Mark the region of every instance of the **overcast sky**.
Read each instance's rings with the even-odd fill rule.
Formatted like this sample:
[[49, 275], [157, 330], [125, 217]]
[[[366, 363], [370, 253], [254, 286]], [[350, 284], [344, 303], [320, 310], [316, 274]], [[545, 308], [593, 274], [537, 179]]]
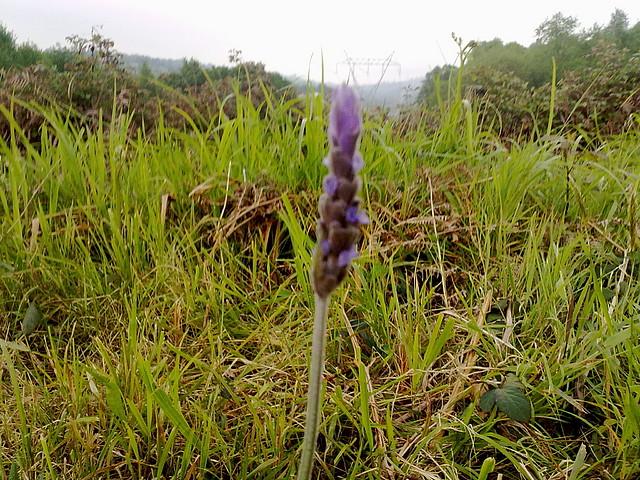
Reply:
[[[524, 2], [502, 0], [468, 1], [389, 0], [384, 2], [373, 0], [329, 0], [310, 2], [300, 0], [0, 0], [0, 22], [17, 36], [18, 43], [30, 41], [42, 48], [65, 43], [65, 37], [73, 34], [88, 37], [93, 26], [101, 26], [100, 33], [114, 41], [117, 51], [166, 58], [195, 58], [203, 63], [228, 64], [228, 50], [242, 49], [244, 59], [262, 62], [270, 70], [319, 80], [323, 63], [326, 77], [330, 81], [344, 81], [350, 72], [345, 58], [384, 59], [394, 55], [385, 75], [385, 81], [421, 77], [435, 66], [455, 62], [457, 49], [450, 36], [453, 31], [465, 41], [499, 38], [506, 42], [515, 41], [526, 46], [534, 41], [536, 27], [557, 12], [577, 17], [582, 27], [589, 27], [595, 23], [606, 24], [616, 7], [626, 11], [633, 26], [640, 18], [640, 0], [615, 0], [611, 3], [582, 0], [543, 0]], [[377, 81], [381, 74], [381, 66], [357, 67], [355, 74], [360, 83]]]

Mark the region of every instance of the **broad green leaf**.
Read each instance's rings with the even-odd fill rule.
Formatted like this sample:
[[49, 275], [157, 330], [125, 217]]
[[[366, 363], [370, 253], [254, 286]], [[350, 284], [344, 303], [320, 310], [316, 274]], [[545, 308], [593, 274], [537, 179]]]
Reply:
[[179, 405], [174, 404], [170, 396], [162, 389], [158, 388], [153, 392], [153, 396], [163, 412], [168, 418], [173, 425], [175, 425], [179, 432], [188, 439], [192, 438], [195, 435], [193, 431], [186, 420], [181, 411]]
[[607, 348], [611, 348], [616, 346], [619, 344], [629, 340], [631, 338], [632, 330], [631, 328], [627, 328], [608, 337], [606, 339], [604, 342], [604, 346]]
[[605, 300], [611, 300], [615, 295], [615, 291], [609, 288], [605, 288], [607, 287], [603, 288], [602, 289], [602, 293]]
[[483, 412], [487, 412], [495, 406], [510, 418], [517, 421], [524, 422], [528, 422], [531, 418], [531, 405], [529, 400], [524, 391], [524, 387], [515, 375], [509, 373], [502, 387], [490, 390], [483, 394], [479, 402], [479, 407]]
[[508, 374], [506, 378], [502, 387], [503, 388], [507, 389], [508, 388], [518, 388], [516, 389], [524, 390], [524, 386], [521, 382], [517, 377], [516, 375], [512, 374]]
[[486, 314], [485, 322], [490, 323], [496, 322], [502, 320], [504, 320], [504, 314], [499, 311], [494, 311], [492, 310]]
[[496, 389], [491, 389], [483, 394], [479, 401], [479, 407], [483, 412], [487, 412], [493, 408], [496, 402]]
[[27, 336], [34, 332], [36, 328], [40, 325], [43, 315], [39, 308], [35, 304], [31, 303], [28, 308], [23, 319], [22, 324], [22, 332]]
[[528, 422], [531, 418], [531, 405], [529, 399], [521, 389], [513, 386], [507, 386], [506, 383], [504, 387], [496, 390], [496, 395], [495, 402], [498, 408], [509, 417], [514, 420], [522, 422]]

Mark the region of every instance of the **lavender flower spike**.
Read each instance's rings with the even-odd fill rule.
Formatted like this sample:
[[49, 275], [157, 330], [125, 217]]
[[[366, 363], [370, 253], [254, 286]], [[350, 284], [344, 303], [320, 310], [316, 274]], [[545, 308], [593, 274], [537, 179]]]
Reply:
[[345, 277], [349, 270], [351, 260], [357, 256], [355, 245], [360, 235], [360, 225], [367, 222], [367, 215], [359, 210], [361, 201], [357, 196], [361, 182], [357, 173], [363, 162], [357, 148], [362, 126], [357, 96], [350, 87], [343, 85], [335, 90], [329, 117], [328, 131], [330, 146], [330, 152], [324, 163], [330, 170], [323, 183], [324, 191], [321, 197], [319, 206], [320, 216], [318, 223], [318, 242], [323, 248], [316, 248], [312, 276], [314, 291], [320, 298], [327, 298]]

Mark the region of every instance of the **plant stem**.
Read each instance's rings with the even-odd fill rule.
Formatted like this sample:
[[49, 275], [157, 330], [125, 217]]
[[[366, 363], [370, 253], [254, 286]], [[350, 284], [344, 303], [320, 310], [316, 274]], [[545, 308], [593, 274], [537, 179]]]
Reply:
[[315, 447], [318, 429], [321, 404], [320, 400], [322, 388], [322, 376], [323, 372], [326, 338], [326, 329], [330, 296], [322, 298], [315, 294], [315, 312], [309, 380], [309, 386], [305, 430], [302, 451], [297, 480], [310, 480], [315, 452]]

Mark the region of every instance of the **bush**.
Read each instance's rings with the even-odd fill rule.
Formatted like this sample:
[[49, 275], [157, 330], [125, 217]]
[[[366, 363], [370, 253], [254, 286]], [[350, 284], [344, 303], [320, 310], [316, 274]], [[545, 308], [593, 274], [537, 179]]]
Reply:
[[[640, 54], [634, 53], [604, 40], [597, 42], [585, 60], [588, 67], [575, 71], [565, 71], [553, 92], [550, 82], [538, 87], [532, 86], [514, 73], [478, 65], [463, 70], [463, 89], [465, 97], [474, 103], [479, 114], [479, 123], [502, 137], [512, 138], [537, 136], [546, 133], [553, 94], [554, 104], [552, 127], [557, 134], [572, 128], [581, 134], [590, 134], [594, 136], [619, 134], [627, 129], [633, 114], [640, 111]], [[444, 92], [447, 87], [451, 91], [451, 80], [457, 73], [457, 69], [451, 68], [435, 71], [434, 76], [442, 73], [438, 83], [432, 75], [422, 86], [422, 104], [424, 109], [433, 111], [437, 95], [436, 88], [440, 82], [441, 97], [453, 102], [455, 97]]]
[[465, 75], [466, 97], [478, 105], [480, 116], [479, 121], [484, 127], [495, 131], [505, 137], [513, 138], [531, 134], [536, 123], [536, 119], [535, 90], [513, 73], [506, 73], [485, 68], [474, 68]]
[[[130, 115], [132, 133], [142, 128], [147, 134], [154, 129], [161, 116], [165, 127], [189, 130], [193, 125], [185, 116], [189, 117], [198, 128], [206, 128], [214, 116], [222, 114], [229, 118], [235, 118], [236, 103], [227, 99], [238, 93], [250, 99], [254, 107], [259, 110], [269, 96], [288, 99], [293, 98], [294, 93], [284, 78], [277, 74], [266, 72], [262, 63], [239, 63], [234, 67], [215, 67], [206, 73], [195, 60], [186, 61], [180, 73], [163, 76], [157, 82], [148, 71], [138, 74], [124, 70], [120, 55], [114, 48], [113, 42], [94, 31], [90, 39], [74, 36], [68, 37], [72, 50], [61, 50], [59, 56], [43, 56], [44, 63], [24, 68], [13, 66], [0, 70], [0, 103], [11, 109], [20, 129], [31, 141], [38, 137], [43, 118], [30, 104], [62, 106], [66, 111], [70, 121], [91, 131], [99, 127], [101, 119], [106, 121], [123, 114]], [[0, 136], [9, 138], [11, 127], [7, 118], [0, 116]], [[68, 60], [62, 68], [59, 64], [62, 59]]]
[[630, 116], [640, 110], [640, 54], [631, 55], [628, 50], [618, 48], [614, 44], [601, 41], [593, 49], [589, 57], [591, 67], [577, 72], [567, 72], [558, 85], [556, 97], [555, 127], [560, 128], [566, 125], [571, 125], [586, 131], [609, 135], [621, 133], [627, 128]]

